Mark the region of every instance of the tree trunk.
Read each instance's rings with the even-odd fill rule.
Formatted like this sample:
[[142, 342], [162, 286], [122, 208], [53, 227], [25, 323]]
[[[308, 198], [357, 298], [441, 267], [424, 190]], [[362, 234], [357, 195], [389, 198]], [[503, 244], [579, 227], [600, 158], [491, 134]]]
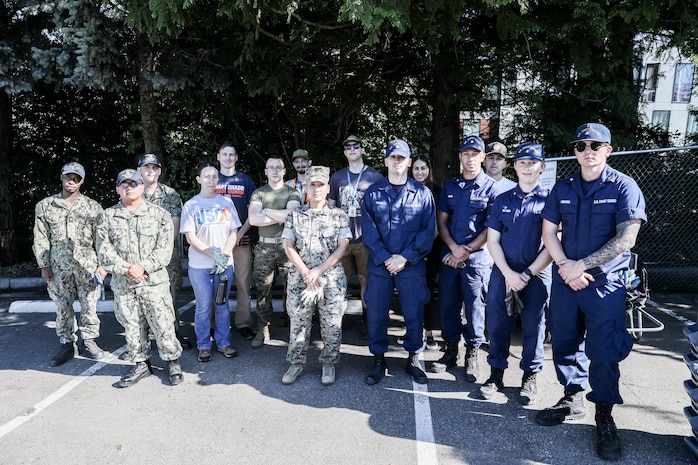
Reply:
[[10, 185], [11, 176], [6, 176], [11, 173], [9, 159], [12, 136], [12, 101], [9, 95], [2, 89], [0, 89], [0, 172], [7, 174], [0, 177], [0, 263], [5, 265], [14, 264], [16, 260], [16, 241], [12, 205], [13, 207]]
[[142, 124], [142, 131], [145, 153], [152, 153], [158, 155], [164, 162], [165, 155], [162, 131], [158, 115], [158, 107], [156, 95], [151, 77], [155, 71], [156, 63], [152, 45], [147, 34], [136, 30], [139, 65], [138, 79], [140, 112]]
[[[455, 105], [455, 101], [448, 78], [448, 71], [437, 63], [434, 69], [433, 78], [433, 101], [430, 152], [433, 168], [433, 177], [436, 184], [441, 185], [460, 171], [460, 166], [457, 154], [457, 149], [460, 136], [459, 110]], [[438, 54], [434, 59], [438, 60], [438, 56], [443, 54]]]

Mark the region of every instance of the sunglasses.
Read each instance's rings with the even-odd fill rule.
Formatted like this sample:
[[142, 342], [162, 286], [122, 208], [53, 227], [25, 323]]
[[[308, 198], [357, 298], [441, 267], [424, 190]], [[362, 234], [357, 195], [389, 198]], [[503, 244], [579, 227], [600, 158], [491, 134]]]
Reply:
[[355, 143], [353, 144], [347, 144], [343, 146], [345, 150], [356, 149], [361, 148], [361, 143]]
[[602, 142], [592, 142], [589, 144], [582, 142], [578, 142], [572, 145], [577, 152], [583, 152], [585, 151], [587, 146], [591, 148], [592, 151], [596, 151], [598, 150], [602, 147], [606, 146], [609, 144]]
[[124, 181], [123, 181], [118, 185], [122, 188], [130, 187], [131, 188], [135, 188], [139, 186], [141, 184], [137, 182], [132, 180], [126, 180]]

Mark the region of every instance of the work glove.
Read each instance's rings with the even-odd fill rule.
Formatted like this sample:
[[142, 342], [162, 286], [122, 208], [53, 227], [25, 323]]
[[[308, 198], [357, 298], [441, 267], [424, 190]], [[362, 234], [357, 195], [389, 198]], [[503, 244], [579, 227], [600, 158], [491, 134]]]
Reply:
[[505, 301], [507, 316], [512, 316], [516, 314], [521, 314], [524, 307], [523, 303], [520, 298], [517, 291], [510, 290], [506, 292]]
[[318, 302], [324, 299], [324, 287], [327, 282], [325, 278], [319, 277], [317, 280], [319, 287], [317, 290], [312, 290], [309, 288], [304, 289], [301, 293], [300, 298], [301, 303], [307, 306]]
[[228, 266], [228, 263], [230, 259], [230, 255], [225, 254], [214, 251], [213, 253], [214, 265], [209, 272], [209, 274], [220, 274], [224, 273]]

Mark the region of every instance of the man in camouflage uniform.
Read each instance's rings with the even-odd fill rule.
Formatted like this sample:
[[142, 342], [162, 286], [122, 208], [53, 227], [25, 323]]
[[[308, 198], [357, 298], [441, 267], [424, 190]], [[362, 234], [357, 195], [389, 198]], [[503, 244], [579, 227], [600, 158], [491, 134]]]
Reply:
[[132, 371], [122, 377], [118, 383], [118, 387], [129, 387], [152, 373], [148, 352], [150, 348], [148, 328], [153, 331], [161, 360], [167, 361], [170, 384], [175, 385], [183, 381], [182, 371], [178, 360], [183, 350], [174, 333], [174, 314], [169, 279], [166, 268], [172, 256], [173, 238], [173, 226], [171, 216], [166, 210], [143, 200], [143, 181], [139, 171], [128, 169], [119, 173], [116, 184], [116, 190], [122, 200], [118, 204], [105, 210], [97, 221], [97, 247], [100, 263], [112, 275], [111, 286], [114, 293], [114, 310], [116, 318], [124, 326], [128, 355], [136, 364]]
[[48, 284], [48, 293], [56, 305], [56, 331], [61, 345], [59, 350], [48, 364], [53, 367], [63, 364], [74, 357], [74, 344], [77, 340], [73, 304], [77, 297], [81, 306], [79, 329], [84, 343], [84, 347], [93, 359], [101, 359], [105, 354], [94, 340], [99, 336], [100, 324], [96, 306], [100, 290], [94, 279], [98, 275], [100, 283], [107, 273], [98, 265], [95, 247], [94, 220], [104, 211], [96, 201], [80, 193], [80, 188], [84, 182], [85, 171], [83, 166], [75, 162], [64, 164], [61, 174], [62, 191], [39, 202], [36, 207], [33, 250], [43, 278]]
[[283, 160], [277, 156], [271, 156], [266, 162], [265, 172], [269, 182], [253, 192], [250, 202], [248, 219], [250, 224], [259, 228], [259, 241], [255, 248], [255, 259], [253, 265], [253, 278], [257, 291], [257, 305], [258, 331], [251, 343], [252, 348], [261, 348], [269, 338], [269, 325], [273, 314], [272, 299], [272, 288], [276, 275], [284, 285], [283, 298], [283, 313], [278, 325], [283, 326], [282, 322], [286, 319], [286, 283], [288, 271], [291, 264], [284, 251], [283, 240], [281, 236], [286, 218], [291, 211], [300, 205], [300, 196], [297, 190], [292, 188], [284, 183], [285, 168]]
[[176, 309], [177, 301], [177, 295], [182, 283], [181, 258], [181, 245], [179, 232], [182, 208], [182, 200], [179, 194], [172, 188], [159, 182], [159, 178], [161, 174], [161, 162], [158, 156], [151, 154], [144, 154], [139, 158], [138, 170], [143, 179], [144, 189], [143, 197], [150, 202], [163, 208], [171, 214], [173, 225], [174, 243], [171, 261], [166, 267], [170, 281], [170, 292], [172, 296], [174, 313], [174, 326], [177, 337], [184, 349], [191, 349], [191, 344], [188, 339], [180, 334], [180, 326], [179, 315]]
[[303, 373], [307, 350], [310, 340], [314, 308], [318, 309], [321, 333], [324, 346], [319, 357], [322, 367], [322, 385], [332, 385], [335, 380], [335, 365], [339, 360], [342, 335], [341, 323], [346, 307], [346, 280], [341, 260], [351, 238], [348, 216], [342, 209], [328, 206], [327, 197], [329, 190], [329, 167], [315, 166], [307, 170], [306, 192], [309, 203], [296, 209], [287, 217], [283, 234], [285, 251], [292, 264], [288, 278], [287, 306], [290, 319], [290, 334], [286, 361], [292, 364], [282, 379], [282, 384], [292, 384]]

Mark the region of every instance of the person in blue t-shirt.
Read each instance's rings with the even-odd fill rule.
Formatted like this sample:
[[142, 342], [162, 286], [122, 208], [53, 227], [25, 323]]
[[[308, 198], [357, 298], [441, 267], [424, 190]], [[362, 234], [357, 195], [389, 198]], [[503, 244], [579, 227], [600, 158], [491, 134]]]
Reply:
[[239, 158], [236, 148], [230, 144], [225, 143], [219, 148], [217, 159], [220, 165], [216, 187], [216, 193], [228, 197], [232, 200], [242, 224], [237, 235], [237, 242], [233, 250], [233, 258], [235, 270], [234, 276], [236, 291], [236, 309], [234, 323], [244, 339], [251, 340], [256, 336], [251, 328], [253, 324], [250, 308], [250, 291], [252, 283], [252, 266], [253, 258], [251, 233], [255, 232], [248, 221], [248, 208], [252, 193], [256, 188], [254, 181], [249, 175], [236, 170], [236, 164]]

